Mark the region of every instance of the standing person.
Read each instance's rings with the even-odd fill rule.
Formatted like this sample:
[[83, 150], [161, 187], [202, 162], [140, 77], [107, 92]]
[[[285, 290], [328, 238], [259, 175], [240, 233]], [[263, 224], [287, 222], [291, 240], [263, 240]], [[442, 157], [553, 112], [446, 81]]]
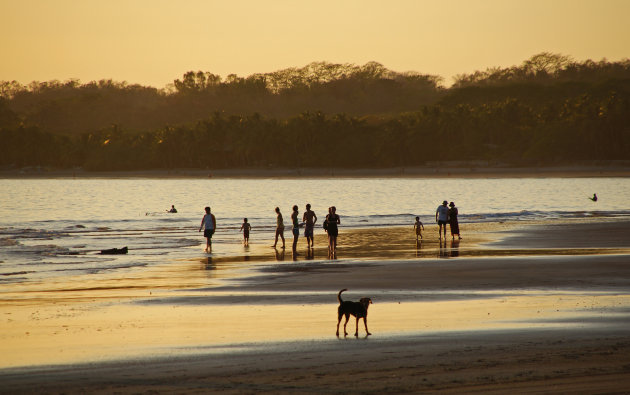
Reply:
[[299, 224], [298, 219], [299, 213], [298, 211], [299, 209], [297, 205], [293, 205], [293, 211], [291, 215], [292, 223], [293, 242], [292, 247], [294, 253], [295, 253], [299, 236]]
[[458, 222], [458, 210], [455, 206], [454, 202], [450, 202], [449, 207], [450, 205], [450, 208], [448, 212], [448, 219], [450, 226], [451, 234], [454, 240], [455, 235], [457, 235], [459, 240], [461, 240], [462, 239], [460, 233]]
[[446, 239], [446, 225], [448, 221], [448, 211], [449, 211], [447, 206], [448, 202], [446, 200], [436, 209], [436, 221], [438, 224], [438, 233], [440, 240], [441, 238], [442, 231], [444, 235], [444, 239]]
[[243, 222], [243, 223], [240, 229], [240, 231], [243, 231], [244, 243], [244, 245], [248, 245], [249, 237], [249, 233], [251, 229], [251, 225], [248, 223], [248, 219], [244, 217]]
[[278, 240], [279, 235], [280, 236], [282, 240], [282, 247], [284, 250], [285, 246], [284, 229], [283, 218], [279, 208], [277, 207], [276, 206], [275, 211], [277, 214], [277, 224], [275, 236], [275, 241], [273, 246], [271, 247], [275, 248], [277, 244]]
[[307, 240], [307, 248], [314, 248], [314, 226], [317, 220], [316, 214], [311, 209], [311, 205], [306, 203], [306, 211], [303, 215], [303, 220], [305, 223], [305, 230], [304, 234]]
[[329, 214], [327, 215], [326, 220], [328, 224], [327, 229], [329, 240], [329, 250], [333, 255], [336, 251], [338, 232], [338, 224], [340, 224], [340, 217], [336, 213], [336, 207], [332, 206], [329, 210]]
[[212, 244], [211, 239], [216, 229], [216, 220], [215, 216], [211, 212], [210, 207], [205, 207], [205, 215], [203, 216], [199, 230], [200, 233], [203, 227], [204, 231], [204, 236], [207, 240], [206, 248], [203, 250], [206, 252], [211, 252], [212, 248]]
[[421, 230], [425, 230], [424, 229], [423, 225], [418, 216], [416, 216], [415, 219], [414, 228], [416, 236], [416, 241], [418, 242], [422, 237]]

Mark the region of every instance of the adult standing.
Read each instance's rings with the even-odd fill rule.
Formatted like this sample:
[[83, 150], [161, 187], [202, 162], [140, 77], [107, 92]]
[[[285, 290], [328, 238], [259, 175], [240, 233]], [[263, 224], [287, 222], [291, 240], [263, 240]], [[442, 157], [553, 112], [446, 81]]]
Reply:
[[211, 252], [212, 248], [212, 244], [211, 240], [214, 233], [216, 229], [216, 220], [215, 216], [211, 212], [211, 207], [205, 207], [205, 215], [203, 216], [199, 230], [200, 233], [203, 227], [204, 231], [204, 236], [207, 240], [206, 248], [203, 250], [206, 252]]
[[314, 226], [317, 220], [317, 217], [314, 211], [311, 210], [311, 205], [306, 203], [306, 211], [303, 215], [303, 220], [305, 223], [305, 230], [304, 234], [307, 240], [307, 248], [314, 248]]
[[338, 226], [340, 223], [340, 217], [336, 213], [336, 208], [337, 207], [333, 206], [329, 208], [329, 213], [326, 218], [327, 224], [327, 229], [329, 240], [329, 250], [333, 255], [336, 251], [338, 232]]
[[438, 235], [441, 240], [442, 232], [446, 240], [446, 225], [448, 221], [448, 213], [449, 211], [447, 207], [448, 203], [446, 200], [436, 209], [436, 221], [438, 225]]
[[291, 215], [292, 223], [293, 242], [292, 247], [294, 253], [296, 250], [298, 240], [299, 236], [299, 225], [298, 218], [299, 214], [298, 209], [299, 209], [297, 205], [294, 205], [292, 209], [293, 209], [293, 211]]
[[448, 222], [449, 220], [451, 234], [454, 240], [455, 235], [457, 235], [459, 240], [461, 240], [461, 238], [458, 221], [458, 210], [455, 206], [454, 202], [450, 202], [449, 207], [450, 207], [448, 211]]
[[277, 244], [278, 240], [278, 237], [281, 237], [282, 241], [282, 247], [284, 250], [285, 246], [284, 229], [283, 218], [281, 213], [279, 207], [275, 207], [275, 211], [277, 215], [277, 224], [275, 236], [275, 241], [273, 246], [271, 247], [275, 248]]

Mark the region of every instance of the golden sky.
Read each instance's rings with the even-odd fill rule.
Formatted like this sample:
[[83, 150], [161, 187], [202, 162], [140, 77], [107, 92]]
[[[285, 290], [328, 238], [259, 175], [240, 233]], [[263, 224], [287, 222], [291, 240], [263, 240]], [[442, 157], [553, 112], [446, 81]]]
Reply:
[[20, 82], [78, 79], [84, 82], [105, 79], [162, 87], [191, 70], [208, 71], [225, 77], [232, 72], [241, 76], [293, 67], [301, 67], [313, 61], [363, 64], [369, 61], [376, 61], [395, 71], [413, 71], [444, 76], [446, 85], [451, 84], [453, 75], [472, 72], [494, 66], [506, 67], [518, 64], [535, 54], [545, 51], [569, 55], [578, 60], [607, 58], [612, 61], [630, 57], [630, 0], [316, 0], [0, 0], [0, 55], [0, 80], [16, 80]]

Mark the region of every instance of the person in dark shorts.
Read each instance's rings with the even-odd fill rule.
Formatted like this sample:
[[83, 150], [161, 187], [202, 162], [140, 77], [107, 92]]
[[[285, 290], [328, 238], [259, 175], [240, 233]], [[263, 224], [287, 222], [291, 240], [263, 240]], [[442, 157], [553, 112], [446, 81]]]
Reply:
[[441, 239], [442, 232], [446, 240], [446, 225], [448, 221], [448, 203], [446, 200], [436, 209], [436, 221], [438, 225], [438, 232], [440, 240]]
[[294, 205], [292, 215], [291, 213], [292, 225], [293, 241], [292, 248], [295, 253], [297, 245], [297, 244], [299, 236], [299, 225], [298, 218], [299, 214], [298, 209], [299, 209], [297, 205]]
[[311, 210], [311, 205], [306, 203], [306, 211], [303, 215], [303, 220], [305, 224], [305, 230], [304, 235], [307, 240], [307, 248], [314, 248], [314, 226], [317, 220], [317, 217], [314, 211]]
[[212, 244], [211, 239], [216, 229], [216, 220], [215, 216], [211, 212], [210, 207], [205, 207], [205, 213], [206, 213], [202, 219], [199, 231], [200, 233], [203, 228], [204, 230], [204, 236], [207, 240], [206, 248], [203, 250], [210, 253], [212, 249]]
[[243, 233], [244, 240], [243, 241], [246, 246], [248, 245], [249, 238], [249, 234], [251, 229], [251, 225], [248, 223], [248, 219], [244, 217], [243, 222], [243, 223], [240, 229]]
[[284, 227], [283, 221], [283, 217], [278, 206], [277, 208], [276, 206], [275, 211], [277, 215], [277, 225], [275, 235], [275, 241], [272, 247], [275, 249], [278, 241], [279, 236], [282, 240], [282, 246], [283, 250], [285, 248]]
[[329, 239], [329, 252], [333, 255], [336, 251], [338, 232], [338, 226], [340, 223], [340, 217], [336, 213], [336, 207], [332, 206], [329, 210], [329, 214], [327, 215], [326, 220], [328, 224], [327, 227], [327, 231]]

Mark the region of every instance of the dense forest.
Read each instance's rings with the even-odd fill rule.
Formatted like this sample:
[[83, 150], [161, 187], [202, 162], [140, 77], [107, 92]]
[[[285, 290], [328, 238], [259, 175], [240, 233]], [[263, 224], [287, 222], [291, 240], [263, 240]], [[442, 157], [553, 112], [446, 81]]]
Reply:
[[6, 169], [34, 166], [96, 170], [126, 170], [191, 168], [294, 167], [380, 167], [421, 166], [430, 161], [483, 161], [491, 165], [525, 165], [564, 164], [586, 161], [630, 160], [630, 60], [577, 62], [560, 54], [541, 53], [512, 68], [496, 68], [456, 76], [453, 86], [444, 88], [441, 77], [413, 72], [396, 73], [375, 62], [359, 65], [318, 62], [306, 66], [244, 77], [229, 75], [225, 79], [208, 72], [188, 72], [163, 89], [105, 80], [83, 84], [76, 80], [35, 82], [27, 86], [7, 81], [0, 82], [0, 166]]

